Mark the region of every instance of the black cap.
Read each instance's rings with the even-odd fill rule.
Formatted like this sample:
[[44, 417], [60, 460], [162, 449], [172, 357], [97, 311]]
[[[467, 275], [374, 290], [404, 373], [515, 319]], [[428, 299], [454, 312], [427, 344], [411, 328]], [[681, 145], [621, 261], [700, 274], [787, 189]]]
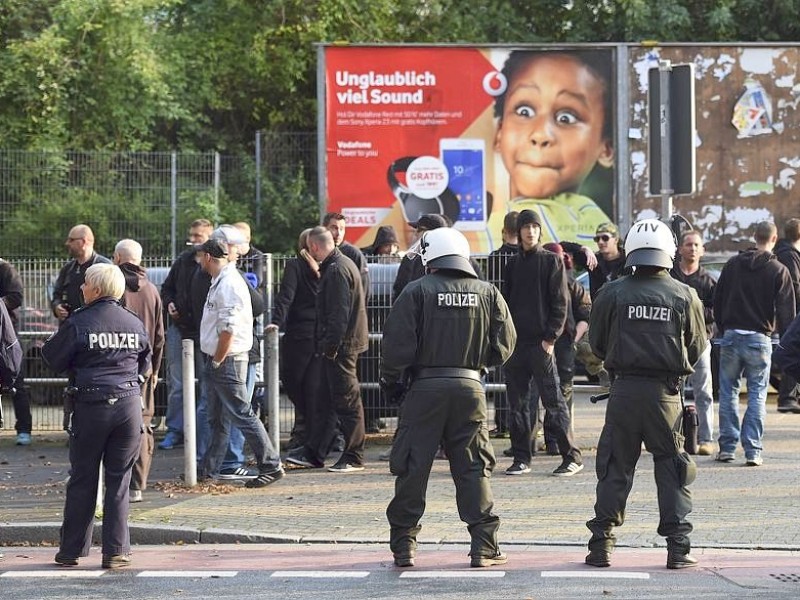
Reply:
[[227, 257], [228, 251], [225, 242], [220, 239], [211, 238], [198, 247], [197, 246], [198, 251], [206, 253], [215, 258], [222, 258]]
[[432, 230], [449, 226], [447, 221], [441, 214], [424, 214], [415, 222], [410, 222], [409, 224], [412, 228], [417, 229], [421, 228], [425, 230]]
[[541, 228], [541, 222], [537, 213], [531, 210], [526, 209], [520, 212], [517, 218], [516, 230], [518, 235], [522, 228], [527, 225], [533, 224]]

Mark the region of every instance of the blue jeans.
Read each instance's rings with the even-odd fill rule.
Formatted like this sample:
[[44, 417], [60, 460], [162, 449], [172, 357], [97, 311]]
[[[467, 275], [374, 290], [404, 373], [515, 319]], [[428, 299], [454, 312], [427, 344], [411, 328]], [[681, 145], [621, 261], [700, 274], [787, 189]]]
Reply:
[[699, 424], [698, 431], [698, 443], [711, 443], [713, 439], [714, 413], [713, 406], [713, 394], [711, 364], [711, 344], [709, 343], [694, 366], [694, 372], [688, 378], [692, 385], [695, 407], [697, 412]]
[[[168, 394], [168, 405], [165, 419], [168, 431], [182, 437], [184, 425], [183, 410], [182, 351], [182, 338], [180, 332], [176, 326], [170, 325], [166, 334], [166, 347]], [[197, 387], [196, 402], [196, 455], [199, 461], [204, 454], [208, 446], [211, 434], [208, 419], [207, 396], [203, 378], [204, 369], [201, 350], [197, 341], [194, 345], [195, 373], [200, 383]]]
[[254, 453], [260, 472], [273, 472], [281, 468], [280, 458], [268, 437], [265, 428], [253, 411], [247, 389], [248, 357], [244, 354], [228, 356], [217, 369], [212, 369], [210, 357], [206, 361], [206, 372], [204, 380], [207, 386], [209, 417], [212, 433], [211, 442], [201, 464], [198, 475], [214, 477], [218, 474], [227, 451], [231, 425], [238, 427]]
[[[720, 344], [720, 355], [719, 442], [720, 452], [734, 452], [740, 440], [747, 459], [757, 456], [762, 452], [762, 440], [766, 411], [765, 407], [771, 362], [771, 342], [769, 337], [761, 333], [741, 334], [728, 329]], [[740, 380], [743, 374], [746, 379], [748, 400], [746, 411], [740, 427], [739, 416], [739, 402]]]
[[[245, 437], [238, 428], [234, 427], [231, 429], [228, 447], [221, 469], [235, 468], [243, 466], [246, 460], [244, 449]], [[252, 400], [256, 382], [256, 363], [248, 363], [246, 386], [247, 386], [247, 396]]]

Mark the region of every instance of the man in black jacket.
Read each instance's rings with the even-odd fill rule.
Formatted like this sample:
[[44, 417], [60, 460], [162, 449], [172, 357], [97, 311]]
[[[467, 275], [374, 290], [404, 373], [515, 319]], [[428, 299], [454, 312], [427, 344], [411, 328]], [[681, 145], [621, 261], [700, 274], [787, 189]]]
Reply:
[[560, 390], [554, 358], [554, 345], [564, 329], [568, 307], [567, 278], [563, 262], [559, 257], [540, 246], [541, 225], [537, 213], [526, 209], [518, 215], [517, 226], [520, 248], [518, 254], [510, 258], [505, 267], [501, 291], [508, 304], [518, 335], [518, 341], [515, 351], [505, 366], [508, 399], [510, 408], [510, 429], [514, 463], [505, 471], [509, 476], [530, 473], [532, 432], [529, 396], [532, 376], [540, 393], [543, 405], [552, 414], [554, 430], [563, 462], [552, 474], [559, 476], [571, 476], [583, 470], [582, 456], [572, 439], [569, 412]]
[[[173, 264], [161, 288], [162, 302], [167, 311], [169, 322], [166, 333], [166, 350], [165, 354], [167, 366], [168, 400], [166, 419], [167, 434], [159, 444], [160, 449], [168, 450], [183, 444], [183, 392], [182, 369], [182, 339], [200, 339], [196, 324], [202, 315], [202, 304], [206, 297], [201, 298], [200, 313], [195, 320], [192, 316], [191, 283], [194, 276], [200, 269], [195, 248], [203, 244], [209, 237], [213, 229], [211, 222], [206, 219], [196, 219], [190, 224], [187, 246], [190, 247], [180, 254]], [[203, 371], [202, 356], [198, 345], [195, 350], [195, 372], [199, 374]]]
[[339, 213], [332, 212], [326, 214], [323, 218], [322, 225], [330, 231], [336, 247], [348, 258], [353, 261], [359, 272], [365, 297], [368, 298], [370, 290], [370, 283], [368, 265], [366, 260], [360, 249], [345, 240], [346, 224], [346, 220], [345, 216]]
[[[759, 466], [763, 464], [762, 451], [766, 397], [771, 361], [771, 336], [774, 330], [782, 334], [795, 316], [796, 304], [790, 274], [784, 265], [780, 263], [772, 252], [777, 240], [777, 231], [774, 223], [762, 222], [755, 227], [755, 246], [730, 259], [722, 269], [714, 295], [714, 317], [722, 339], [720, 352], [719, 445], [718, 461], [727, 463], [736, 460], [735, 451], [741, 441], [747, 466]], [[740, 426], [739, 417], [739, 382], [743, 372], [747, 380], [748, 406]]]
[[364, 470], [365, 427], [363, 405], [356, 370], [357, 357], [368, 348], [368, 330], [364, 294], [359, 273], [354, 263], [342, 254], [335, 244], [330, 231], [323, 227], [315, 227], [308, 235], [309, 254], [319, 263], [321, 276], [316, 302], [316, 328], [315, 335], [317, 350], [322, 356], [323, 380], [320, 387], [318, 414], [314, 419], [311, 433], [305, 446], [287, 455], [287, 462], [306, 467], [321, 468], [334, 435], [337, 417], [345, 440], [345, 447], [341, 456], [328, 471], [340, 473], [349, 473]]
[[[775, 253], [778, 259], [789, 271], [795, 293], [796, 309], [800, 309], [800, 219], [794, 218], [788, 220], [784, 226], [784, 237], [778, 241], [775, 247]], [[784, 370], [781, 379], [778, 398], [778, 412], [800, 414], [800, 403], [798, 399], [800, 395], [798, 388], [798, 381]]]

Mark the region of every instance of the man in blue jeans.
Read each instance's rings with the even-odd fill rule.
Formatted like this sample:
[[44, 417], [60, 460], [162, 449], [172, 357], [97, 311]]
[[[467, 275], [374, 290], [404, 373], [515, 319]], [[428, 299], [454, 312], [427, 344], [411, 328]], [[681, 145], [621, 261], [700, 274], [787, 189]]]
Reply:
[[[714, 297], [714, 317], [722, 338], [720, 346], [719, 451], [716, 460], [727, 463], [736, 460], [735, 450], [741, 440], [747, 466], [759, 466], [763, 464], [762, 447], [767, 389], [771, 364], [771, 334], [776, 330], [782, 334], [789, 326], [795, 315], [795, 294], [788, 269], [778, 261], [772, 251], [777, 241], [777, 229], [773, 223], [761, 222], [755, 227], [755, 246], [731, 258], [723, 268], [716, 286]], [[747, 409], [740, 425], [739, 418], [739, 402], [740, 380], [743, 373], [746, 378], [748, 399]]]
[[258, 476], [246, 482], [246, 487], [258, 488], [273, 484], [285, 475], [280, 459], [266, 432], [263, 424], [254, 414], [247, 391], [246, 381], [248, 364], [248, 354], [253, 343], [253, 314], [248, 285], [236, 269], [235, 263], [228, 261], [228, 247], [222, 240], [211, 238], [200, 249], [201, 268], [211, 276], [211, 284], [203, 312], [200, 328], [200, 344], [205, 360], [205, 379], [212, 437], [198, 474], [199, 479], [217, 478], [228, 447], [231, 425], [238, 428], [253, 451], [257, 462]]
[[[195, 319], [192, 314], [191, 284], [200, 267], [197, 258], [195, 247], [204, 243], [212, 233], [213, 227], [210, 221], [203, 219], [195, 219], [190, 226], [187, 245], [191, 246], [180, 254], [173, 264], [168, 275], [161, 288], [162, 302], [169, 316], [169, 324], [166, 334], [166, 348], [168, 399], [166, 418], [167, 434], [159, 444], [160, 449], [169, 450], [183, 444], [183, 393], [182, 370], [182, 339], [198, 339], [197, 326], [200, 316]], [[198, 388], [197, 407], [197, 455], [202, 457], [209, 435], [204, 388], [201, 384]], [[203, 370], [202, 357], [199, 347], [199, 342], [195, 342], [195, 372], [197, 377], [201, 376]]]

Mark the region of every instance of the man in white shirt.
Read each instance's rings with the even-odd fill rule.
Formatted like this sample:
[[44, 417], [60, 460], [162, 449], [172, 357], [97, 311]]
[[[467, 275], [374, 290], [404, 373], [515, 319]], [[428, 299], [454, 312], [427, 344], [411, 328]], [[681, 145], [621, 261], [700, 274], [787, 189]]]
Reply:
[[205, 358], [209, 417], [212, 433], [211, 443], [204, 457], [199, 474], [200, 478], [213, 478], [217, 476], [225, 455], [232, 422], [241, 431], [256, 457], [259, 475], [245, 484], [249, 488], [264, 487], [281, 479], [284, 473], [279, 456], [269, 439], [262, 423], [253, 413], [246, 386], [248, 354], [253, 342], [252, 324], [253, 320], [252, 307], [247, 284], [237, 271], [235, 263], [227, 261], [228, 248], [222, 240], [210, 239], [200, 248], [201, 266], [212, 278], [200, 326], [200, 346]]

